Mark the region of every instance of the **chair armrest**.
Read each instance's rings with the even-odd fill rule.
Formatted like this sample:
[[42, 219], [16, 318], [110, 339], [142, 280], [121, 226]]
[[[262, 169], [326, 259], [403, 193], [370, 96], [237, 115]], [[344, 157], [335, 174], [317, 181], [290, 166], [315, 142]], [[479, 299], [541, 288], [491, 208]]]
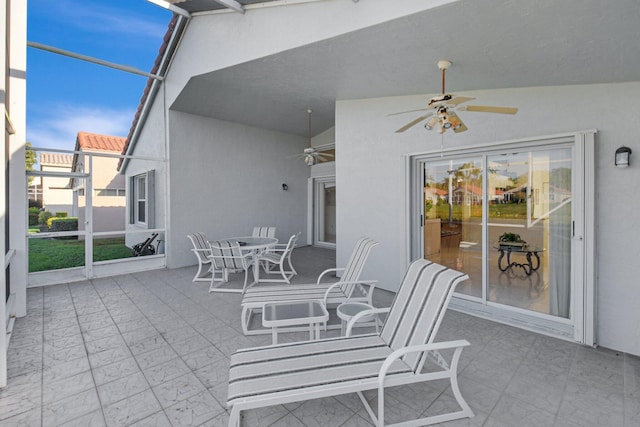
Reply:
[[375, 280], [369, 280], [367, 281], [355, 281], [351, 282], [347, 281], [343, 282], [342, 281], [333, 283], [325, 292], [325, 294], [323, 300], [325, 307], [327, 306], [327, 300], [330, 292], [333, 288], [337, 286], [349, 284], [364, 285], [371, 286], [375, 287], [375, 284], [379, 281]]
[[193, 251], [201, 262], [207, 263], [210, 262], [210, 250], [208, 249], [198, 249], [192, 248], [191, 251]]
[[329, 268], [331, 269], [327, 269], [322, 272], [321, 273], [318, 278], [316, 283], [319, 284], [320, 284], [322, 277], [327, 274], [331, 272], [335, 272], [344, 271], [344, 268]]
[[390, 307], [376, 308], [374, 308], [362, 311], [353, 316], [347, 325], [345, 336], [349, 337], [352, 333], [352, 329], [355, 323], [359, 321], [363, 317], [374, 314], [376, 315], [384, 313], [388, 313], [390, 311]]
[[452, 364], [451, 370], [457, 367], [457, 361], [463, 348], [471, 344], [466, 340], [456, 340], [452, 341], [424, 344], [404, 347], [396, 350], [387, 357], [381, 366], [378, 377], [379, 386], [382, 390], [384, 387], [384, 381], [387, 372], [394, 361], [409, 353], [416, 352], [423, 352], [438, 351], [448, 349], [456, 349], [453, 358], [456, 362]]
[[[394, 362], [408, 353], [419, 352], [424, 354], [430, 352], [438, 352], [445, 349], [455, 349], [452, 357], [450, 366], [442, 371], [431, 372], [420, 374], [423, 366], [421, 361], [415, 374], [420, 375], [426, 380], [450, 379], [450, 386], [453, 392], [455, 399], [462, 408], [460, 413], [473, 418], [473, 412], [460, 393], [459, 387], [457, 381], [457, 370], [458, 364], [461, 354], [463, 348], [470, 345], [468, 341], [464, 340], [453, 341], [434, 343], [403, 347], [391, 353], [384, 361], [379, 371], [378, 380], [378, 404], [377, 421], [380, 425], [384, 425], [385, 400], [385, 380], [387, 372]], [[368, 409], [369, 414], [372, 414], [371, 409]]]

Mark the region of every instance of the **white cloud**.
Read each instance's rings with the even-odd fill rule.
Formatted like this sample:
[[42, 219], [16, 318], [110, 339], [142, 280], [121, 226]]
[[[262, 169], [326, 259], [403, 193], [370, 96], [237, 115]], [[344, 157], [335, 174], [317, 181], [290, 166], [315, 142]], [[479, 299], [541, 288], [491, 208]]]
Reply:
[[114, 136], [127, 137], [136, 111], [129, 109], [118, 110], [93, 106], [84, 106], [59, 104], [37, 113], [37, 117], [29, 117], [29, 122], [27, 128], [27, 140], [36, 147], [74, 150], [76, 138], [79, 131]]
[[[131, 10], [107, 6], [93, 2], [89, 2], [79, 5], [77, 3], [64, 0], [59, 0], [52, 3], [47, 1], [46, 6], [50, 11], [47, 15], [52, 19], [56, 18], [70, 26], [80, 28], [84, 31], [96, 33], [108, 33], [113, 35], [124, 36], [151, 37], [155, 39], [163, 37], [166, 31], [170, 16], [168, 11], [166, 21], [158, 24], [157, 19], [150, 18], [141, 13], [137, 13]], [[149, 7], [157, 7], [149, 4]], [[52, 11], [51, 8], [58, 8]]]

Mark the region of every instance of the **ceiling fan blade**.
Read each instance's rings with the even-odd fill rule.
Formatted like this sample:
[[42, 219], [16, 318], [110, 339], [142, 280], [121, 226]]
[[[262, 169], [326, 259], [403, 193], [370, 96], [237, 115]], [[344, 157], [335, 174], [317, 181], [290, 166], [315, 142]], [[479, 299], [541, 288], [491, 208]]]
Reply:
[[330, 156], [316, 155], [318, 156], [315, 156], [317, 159], [325, 161], [333, 160], [333, 156], [328, 157]]
[[457, 96], [447, 102], [447, 105], [451, 106], [455, 106], [465, 102], [466, 102], [476, 99], [472, 97]]
[[401, 133], [405, 131], [414, 126], [425, 119], [433, 115], [433, 113], [429, 113], [429, 114], [424, 115], [417, 118], [395, 131], [397, 133]]
[[472, 105], [468, 106], [464, 106], [459, 108], [460, 111], [484, 112], [492, 113], [507, 114], [516, 114], [519, 108], [511, 107], [484, 106]]
[[420, 108], [422, 109], [417, 109], [405, 111], [388, 114], [387, 117], [396, 115], [408, 113], [412, 112], [427, 111], [430, 109], [428, 108]]

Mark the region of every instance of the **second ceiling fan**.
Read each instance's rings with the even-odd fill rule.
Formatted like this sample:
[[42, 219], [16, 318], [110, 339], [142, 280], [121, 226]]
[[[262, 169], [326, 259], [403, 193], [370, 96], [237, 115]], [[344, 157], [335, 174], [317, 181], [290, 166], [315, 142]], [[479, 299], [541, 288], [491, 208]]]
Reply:
[[401, 133], [429, 118], [424, 127], [428, 130], [435, 130], [439, 133], [443, 133], [447, 130], [450, 129], [457, 133], [463, 132], [469, 130], [459, 117], [454, 110], [463, 111], [480, 112], [504, 114], [513, 114], [517, 113], [518, 109], [514, 107], [487, 106], [473, 105], [459, 106], [476, 98], [471, 97], [457, 96], [451, 94], [445, 93], [445, 74], [447, 69], [451, 66], [451, 62], [446, 60], [441, 60], [436, 64], [442, 73], [442, 94], [434, 97], [430, 99], [427, 108], [412, 110], [389, 114], [389, 116], [421, 111], [428, 111], [427, 113], [411, 121], [394, 132]]

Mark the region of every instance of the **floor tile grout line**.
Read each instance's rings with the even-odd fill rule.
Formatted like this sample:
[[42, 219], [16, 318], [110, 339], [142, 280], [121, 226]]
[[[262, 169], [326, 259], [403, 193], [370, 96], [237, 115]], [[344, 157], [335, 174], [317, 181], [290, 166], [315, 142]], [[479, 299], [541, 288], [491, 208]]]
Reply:
[[563, 402], [564, 402], [566, 394], [568, 384], [571, 377], [571, 371], [573, 367], [576, 362], [578, 347], [574, 347], [571, 359], [571, 363], [566, 373], [567, 377], [564, 383], [562, 391], [560, 400], [554, 421], [554, 426], [558, 423]]
[[[138, 361], [135, 354], [133, 354], [129, 345], [122, 336], [122, 332], [113, 318], [110, 310], [106, 307], [110, 317], [118, 330], [120, 336], [130, 352], [135, 363], [143, 377], [149, 386], [148, 390], [151, 392], [160, 407], [160, 411], [155, 412], [147, 417], [141, 419], [133, 422], [132, 424], [141, 421], [154, 415], [159, 412], [162, 412], [171, 425], [172, 423], [170, 419], [153, 388], [150, 383]], [[137, 309], [142, 313], [144, 317], [153, 327], [157, 332], [161, 335], [155, 326], [154, 322], [151, 322], [144, 311], [140, 309], [137, 303], [133, 300], [116, 280], [111, 278], [113, 282]], [[112, 402], [111, 405], [134, 396], [145, 392], [146, 390], [141, 391], [130, 396], [128, 396], [116, 402]], [[125, 276], [136, 278], [131, 274], [126, 274]], [[103, 301], [102, 297], [96, 290], [102, 301]], [[113, 381], [119, 380], [117, 379]]]
[[[283, 405], [280, 405], [287, 411], [280, 417], [268, 426], [272, 426], [276, 423], [289, 415], [293, 416], [296, 419], [302, 424], [305, 425], [303, 421], [298, 417], [290, 410]], [[175, 290], [182, 295], [186, 297], [191, 301], [195, 302], [200, 307], [200, 301], [194, 300], [180, 289], [173, 286], [169, 283], [165, 281], [165, 284]], [[344, 407], [352, 413], [349, 419], [351, 419], [355, 415], [357, 415], [357, 413], [344, 405], [340, 402], [336, 400], [336, 402]], [[229, 414], [229, 410], [226, 406], [226, 402], [223, 404], [218, 401], [214, 395], [214, 399], [223, 407], [225, 412]], [[242, 332], [236, 330], [230, 325], [238, 334], [242, 335]], [[211, 313], [212, 317], [219, 318], [212, 313]], [[214, 418], [218, 416], [221, 414], [217, 414]], [[207, 310], [208, 314], [211, 311]], [[209, 341], [205, 336], [204, 338]], [[227, 358], [225, 354], [225, 358]]]
[[[114, 283], [118, 286], [131, 302], [131, 303], [135, 305], [137, 309], [141, 311], [147, 321], [149, 321], [158, 334], [162, 337], [166, 344], [176, 353], [177, 357], [184, 363], [185, 363], [181, 356], [165, 338], [162, 334], [156, 327], [154, 322], [151, 322], [145, 313], [138, 305], [135, 300], [131, 298], [117, 281], [114, 280]], [[158, 402], [160, 402], [157, 395], [148, 379], [140, 365], [135, 355], [132, 354], [134, 360], [140, 371], [145, 379], [149, 385], [149, 389], [152, 393]], [[168, 304], [160, 298], [156, 296], [160, 301], [164, 304], [182, 320], [186, 322], [190, 327], [194, 327], [187, 322], [182, 316]], [[152, 293], [147, 287], [144, 282], [138, 279], [135, 274], [128, 274], [127, 276], [133, 279], [141, 285], [147, 292]], [[169, 421], [171, 419], [166, 412], [166, 408], [164, 408], [162, 404], [160, 404], [161, 410]], [[197, 379], [204, 388], [210, 394], [209, 390], [203, 382], [196, 376]], [[196, 330], [197, 333], [205, 339], [211, 344], [211, 342], [203, 336]], [[216, 398], [212, 395], [211, 395], [214, 400], [220, 404]], [[189, 397], [179, 401], [181, 402], [189, 398]], [[129, 346], [125, 340], [125, 344], [129, 347]], [[220, 414], [216, 414], [213, 418], [214, 418]], [[193, 370], [190, 369], [190, 372], [193, 373]], [[221, 405], [223, 408], [225, 406]]]
[[[186, 322], [190, 327], [194, 329], [196, 333], [217, 349], [222, 354], [226, 357], [223, 352], [208, 339], [204, 336], [197, 330], [188, 322], [176, 311], [169, 305], [167, 304], [170, 309], [180, 318]], [[204, 388], [221, 407], [226, 411], [226, 404], [221, 404], [209, 390], [209, 388], [202, 381], [198, 376], [194, 374], [194, 370], [189, 367], [190, 371]], [[176, 351], [177, 356], [182, 362], [186, 364], [182, 356], [174, 349], [173, 345], [166, 340], [164, 336], [162, 337], [172, 350]], [[140, 281], [137, 277], [134, 276], [135, 279], [139, 281], [139, 283], [147, 289], [144, 282]], [[214, 418], [221, 414], [217, 414], [212, 418]], [[144, 376], [144, 371], [143, 374]]]
[[[106, 418], [105, 418], [102, 404], [97, 388], [97, 386], [91, 365], [89, 359], [89, 354], [79, 318], [79, 316], [75, 299], [71, 290], [71, 287], [67, 283], [67, 287], [69, 294], [74, 310], [76, 314], [76, 320], [78, 324], [80, 336], [83, 342], [83, 345], [85, 349], [85, 353], [87, 358], [87, 362], [93, 383], [94, 390], [98, 399], [98, 403], [100, 404], [100, 410], [102, 414], [103, 419], [106, 424]], [[90, 413], [90, 412], [82, 414], [75, 418], [71, 420], [67, 421], [68, 422], [78, 419]], [[90, 278], [86, 280], [93, 288], [93, 285]]]
[[[203, 338], [218, 350], [222, 354], [228, 359], [225, 353], [214, 343], [205, 336], [200, 333], [191, 323], [182, 316], [181, 316], [179, 312], [173, 309], [173, 307], [165, 302], [164, 300], [160, 299], [163, 303], [167, 305], [178, 317], [186, 323], [197, 332], [199, 336]], [[139, 283], [147, 289], [145, 282], [141, 281]], [[208, 313], [215, 318], [218, 319], [218, 318], [207, 310], [207, 314]], [[164, 283], [168, 286], [174, 289], [169, 283]], [[200, 302], [196, 302], [198, 306], [200, 306]], [[173, 348], [170, 343], [167, 342], [171, 346], [172, 350]], [[192, 300], [189, 298], [190, 301], [194, 301]], [[182, 357], [179, 355], [178, 353], [179, 357]]]

